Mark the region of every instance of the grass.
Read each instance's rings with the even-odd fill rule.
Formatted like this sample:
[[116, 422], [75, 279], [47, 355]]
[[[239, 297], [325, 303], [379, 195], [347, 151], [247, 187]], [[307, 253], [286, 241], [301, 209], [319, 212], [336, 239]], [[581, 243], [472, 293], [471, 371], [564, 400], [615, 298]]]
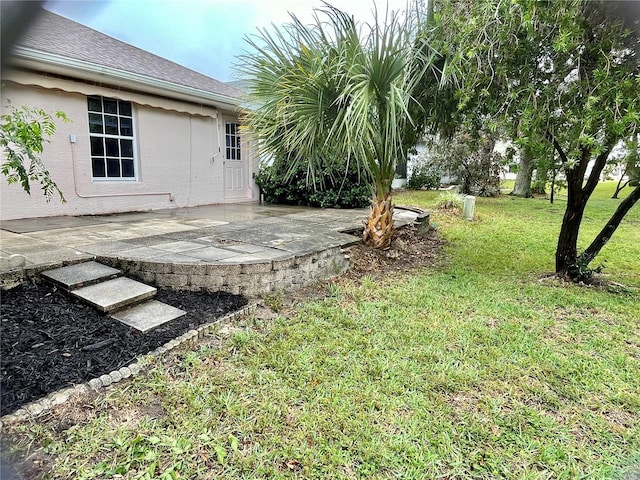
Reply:
[[[624, 284], [617, 292], [540, 280], [540, 276], [552, 270], [554, 245], [562, 213], [562, 195], [553, 206], [543, 199], [477, 199], [477, 220], [470, 223], [450, 214], [433, 215], [442, 236], [447, 240], [446, 259], [439, 268], [410, 272], [400, 277], [370, 278], [330, 287], [325, 299], [302, 304], [289, 316], [267, 323], [252, 319], [231, 334], [222, 347], [205, 345], [157, 360], [148, 375], [114, 388], [91, 406], [89, 420], [62, 431], [47, 422], [24, 424], [20, 448], [43, 449], [52, 457], [52, 478], [282, 478], [498, 478], [531, 479], [618, 478], [640, 467], [640, 339], [638, 314], [640, 275], [639, 208], [633, 209], [601, 256], [611, 279]], [[609, 184], [599, 188], [585, 218], [583, 246], [619, 201], [609, 199]], [[438, 195], [434, 192], [406, 192], [397, 203], [431, 206]]]

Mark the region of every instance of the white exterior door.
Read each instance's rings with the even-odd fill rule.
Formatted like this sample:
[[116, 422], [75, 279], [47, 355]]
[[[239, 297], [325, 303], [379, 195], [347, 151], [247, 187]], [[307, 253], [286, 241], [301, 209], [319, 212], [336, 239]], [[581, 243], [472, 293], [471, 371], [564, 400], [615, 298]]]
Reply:
[[246, 183], [246, 160], [244, 157], [245, 150], [241, 146], [241, 141], [239, 125], [235, 119], [225, 119], [224, 126], [224, 144], [223, 148], [224, 154], [224, 178], [225, 200], [234, 199], [247, 198]]

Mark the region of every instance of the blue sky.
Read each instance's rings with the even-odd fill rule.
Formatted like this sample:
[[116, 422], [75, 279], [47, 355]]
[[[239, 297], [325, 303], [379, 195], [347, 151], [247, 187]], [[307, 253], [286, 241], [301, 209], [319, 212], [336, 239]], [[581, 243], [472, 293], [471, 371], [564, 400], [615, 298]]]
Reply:
[[[321, 0], [139, 0], [47, 0], [45, 8], [118, 39], [220, 80], [227, 81], [235, 79], [232, 66], [236, 59], [247, 47], [243, 37], [256, 33], [258, 28], [271, 28], [271, 24], [281, 25], [290, 19], [288, 12], [292, 12], [305, 21], [310, 21], [313, 8], [322, 6]], [[374, 5], [373, 0], [332, 0], [331, 4], [353, 15], [360, 21], [371, 21]], [[389, 0], [389, 9], [404, 10], [407, 0]], [[377, 0], [379, 10], [386, 7], [386, 0]]]

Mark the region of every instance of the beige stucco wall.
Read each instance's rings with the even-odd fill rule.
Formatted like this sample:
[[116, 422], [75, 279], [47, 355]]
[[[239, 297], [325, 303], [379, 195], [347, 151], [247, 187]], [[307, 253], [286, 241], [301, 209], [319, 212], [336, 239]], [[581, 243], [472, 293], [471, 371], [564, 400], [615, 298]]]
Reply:
[[[86, 95], [4, 81], [2, 88], [2, 113], [8, 100], [15, 106], [30, 105], [51, 112], [62, 110], [72, 121], [68, 123], [56, 122], [57, 132], [45, 149], [42, 158], [52, 177], [62, 191], [67, 201], [63, 205], [57, 197], [46, 203], [37, 184], [32, 185], [32, 195], [25, 194], [19, 185], [8, 185], [3, 177], [0, 189], [0, 220], [46, 216], [100, 214], [192, 206], [225, 202], [223, 179], [223, 159], [219, 142], [224, 142], [223, 115], [210, 107], [197, 106], [198, 115], [133, 102], [137, 169], [138, 177], [136, 181], [92, 181], [91, 174], [89, 135]], [[257, 189], [253, 183], [251, 168], [257, 165], [254, 159], [246, 158], [247, 182], [246, 196], [234, 201], [258, 199]], [[73, 145], [68, 138], [73, 134], [78, 141]], [[126, 100], [126, 92], [120, 91], [118, 97]], [[140, 99], [142, 94], [136, 93], [135, 98]], [[108, 92], [95, 92], [107, 96]]]

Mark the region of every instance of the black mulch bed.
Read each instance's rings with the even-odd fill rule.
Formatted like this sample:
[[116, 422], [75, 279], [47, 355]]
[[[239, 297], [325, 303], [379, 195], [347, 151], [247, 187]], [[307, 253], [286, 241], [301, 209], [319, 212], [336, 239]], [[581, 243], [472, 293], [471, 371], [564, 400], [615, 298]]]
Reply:
[[12, 413], [21, 406], [62, 388], [84, 382], [132, 363], [136, 357], [145, 354], [196, 327], [238, 310], [248, 303], [244, 297], [225, 293], [181, 292], [159, 289], [155, 299], [186, 311], [185, 315], [144, 334], [113, 319], [45, 284], [24, 284], [1, 294], [0, 353], [0, 415]]

